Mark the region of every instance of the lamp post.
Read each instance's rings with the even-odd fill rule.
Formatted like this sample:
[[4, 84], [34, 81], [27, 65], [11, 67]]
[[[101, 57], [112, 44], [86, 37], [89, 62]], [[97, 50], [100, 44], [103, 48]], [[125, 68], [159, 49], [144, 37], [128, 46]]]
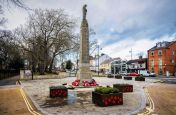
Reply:
[[97, 61], [97, 65], [96, 64], [95, 62], [95, 70], [97, 70], [97, 66], [98, 65], [98, 77], [99, 75], [99, 50], [101, 50], [99, 46], [99, 44], [97, 44], [95, 48], [90, 54], [91, 55], [97, 48], [98, 50], [98, 56]]
[[31, 69], [32, 79], [33, 81], [33, 75], [34, 77], [33, 73], [34, 75], [34, 42], [32, 42], [33, 47], [32, 48], [32, 52], [31, 57], [32, 55], [32, 68]]
[[115, 61], [113, 65], [114, 65], [114, 79], [115, 77]]
[[97, 45], [98, 51], [98, 78], [99, 76], [99, 45]]

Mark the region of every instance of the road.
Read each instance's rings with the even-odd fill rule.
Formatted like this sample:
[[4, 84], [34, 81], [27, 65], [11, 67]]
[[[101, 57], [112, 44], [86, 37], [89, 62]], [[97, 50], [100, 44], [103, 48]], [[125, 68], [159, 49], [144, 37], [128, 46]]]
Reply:
[[147, 88], [151, 97], [154, 102], [155, 108], [154, 110], [156, 114], [161, 115], [175, 115], [176, 113], [176, 86], [175, 84], [158, 83], [155, 84]]

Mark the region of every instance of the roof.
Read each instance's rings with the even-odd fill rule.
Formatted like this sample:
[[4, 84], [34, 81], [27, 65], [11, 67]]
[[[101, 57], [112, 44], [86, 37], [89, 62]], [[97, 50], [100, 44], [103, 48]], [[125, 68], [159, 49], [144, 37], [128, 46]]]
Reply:
[[143, 59], [138, 59], [130, 60], [126, 63], [129, 64], [139, 62], [143, 62], [147, 61], [147, 58], [141, 58]]
[[104, 61], [100, 64], [106, 64], [111, 62], [112, 60], [113, 59], [109, 59]]
[[[170, 42], [164, 41], [166, 42], [160, 42], [156, 43], [156, 45], [150, 49], [148, 50], [154, 50], [158, 49], [169, 48], [169, 46], [175, 43], [176, 43], [176, 41], [172, 41]], [[162, 43], [160, 44], [165, 43], [165, 46], [157, 47], [157, 43], [158, 45], [160, 43]]]
[[101, 64], [106, 64], [116, 60], [121, 60], [121, 58], [117, 57], [118, 58], [109, 59], [102, 62]]
[[93, 56], [89, 56], [89, 60], [94, 60], [94, 57]]

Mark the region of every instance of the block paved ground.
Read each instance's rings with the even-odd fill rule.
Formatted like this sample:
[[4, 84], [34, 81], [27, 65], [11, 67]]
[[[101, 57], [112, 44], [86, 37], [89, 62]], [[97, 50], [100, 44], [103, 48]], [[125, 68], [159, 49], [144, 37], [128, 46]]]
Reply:
[[157, 80], [149, 79], [148, 79], [144, 82], [137, 81], [131, 80], [127, 80], [111, 78], [101, 77], [94, 77], [98, 84], [102, 86], [107, 86], [107, 85], [111, 86], [116, 83], [122, 83], [133, 84], [134, 86], [134, 92], [132, 93], [125, 93], [124, 96], [124, 104], [119, 106], [114, 106], [108, 107], [102, 108], [104, 107], [99, 107], [93, 104], [91, 98], [91, 91], [95, 89], [94, 88], [74, 90], [69, 90], [69, 92], [68, 99], [64, 100], [54, 99], [49, 98], [49, 88], [50, 86], [61, 85], [64, 83], [72, 84], [71, 83], [77, 78], [73, 77], [66, 77], [68, 78], [58, 79], [54, 79], [36, 80], [22, 81], [22, 85], [27, 93], [31, 98], [38, 106], [40, 108], [45, 112], [47, 113], [60, 115], [65, 114], [65, 115], [70, 114], [75, 115], [82, 114], [91, 115], [93, 114], [100, 115], [115, 114], [113, 115], [119, 114], [128, 115], [136, 111], [137, 110], [142, 109], [144, 108], [146, 103], [145, 100], [145, 96], [143, 88], [151, 84], [153, 84]]

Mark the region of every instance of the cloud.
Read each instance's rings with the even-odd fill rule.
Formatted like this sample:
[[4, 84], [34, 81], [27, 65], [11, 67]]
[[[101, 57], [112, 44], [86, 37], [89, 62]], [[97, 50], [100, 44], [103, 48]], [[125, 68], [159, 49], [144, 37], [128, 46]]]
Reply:
[[138, 57], [140, 53], [144, 54], [144, 57], [147, 57], [147, 50], [148, 50], [154, 46], [155, 46], [157, 42], [162, 41], [171, 41], [176, 38], [174, 37], [176, 36], [164, 36], [159, 39], [151, 40], [152, 39], [143, 38], [139, 40], [136, 41], [132, 39], [128, 39], [122, 40], [119, 42], [114, 43], [106, 46], [104, 47], [102, 47], [102, 53], [105, 53], [114, 58], [119, 57], [121, 57], [123, 59], [129, 59], [127, 60], [131, 59], [131, 54], [129, 52], [132, 48], [133, 53], [132, 58], [134, 59], [138, 58]]
[[[87, 4], [88, 6], [87, 18], [89, 23], [89, 27], [93, 29], [96, 33], [96, 35], [90, 37], [91, 40], [98, 39], [99, 43], [104, 50], [103, 51], [114, 57], [121, 56], [124, 58], [130, 56], [129, 51], [132, 47], [134, 50], [141, 50], [141, 52], [146, 52], [146, 50], [154, 45], [157, 41], [168, 40], [172, 39], [176, 34], [176, 1], [174, 0], [129, 0], [72, 0], [74, 1], [66, 0], [31, 0], [26, 2], [27, 5], [32, 8], [42, 8], [57, 9], [62, 8], [73, 17], [78, 19], [78, 31], [82, 16], [82, 8], [83, 4]], [[9, 22], [6, 27], [12, 29], [20, 24], [24, 24], [28, 12], [20, 9], [15, 9], [11, 14], [7, 13], [6, 17], [7, 15]], [[146, 44], [141, 46], [141, 43], [145, 43]]]

